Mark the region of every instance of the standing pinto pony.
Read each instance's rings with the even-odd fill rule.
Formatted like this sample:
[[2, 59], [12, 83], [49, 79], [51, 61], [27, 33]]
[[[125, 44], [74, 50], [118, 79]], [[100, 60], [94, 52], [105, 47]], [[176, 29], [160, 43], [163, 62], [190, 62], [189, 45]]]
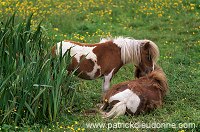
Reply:
[[[61, 48], [63, 56], [68, 49], [70, 51], [70, 55], [72, 59], [71, 65], [67, 68], [69, 72], [74, 71], [76, 68], [76, 73], [80, 78], [90, 80], [98, 78], [104, 76], [103, 89], [104, 92], [108, 90], [110, 85], [110, 82], [113, 76], [123, 65], [132, 62], [137, 68], [139, 72], [140, 70], [141, 75], [146, 74], [152, 71], [156, 63], [159, 56], [159, 52], [158, 48], [156, 44], [149, 40], [137, 40], [129, 38], [119, 37], [112, 39], [103, 39], [100, 43], [94, 44], [84, 44], [70, 41], [66, 40], [58, 43], [52, 48], [52, 55], [59, 55]], [[134, 76], [138, 77], [137, 75]]]
[[108, 90], [104, 96], [104, 104], [101, 108], [102, 112], [104, 118], [113, 118], [127, 113], [132, 115], [136, 115], [144, 112], [148, 112], [152, 110], [161, 106], [163, 101], [163, 97], [165, 96], [168, 89], [167, 79], [166, 78], [164, 73], [161, 68], [156, 67], [155, 70], [148, 74], [147, 75], [135, 80], [120, 83], [114, 86]]

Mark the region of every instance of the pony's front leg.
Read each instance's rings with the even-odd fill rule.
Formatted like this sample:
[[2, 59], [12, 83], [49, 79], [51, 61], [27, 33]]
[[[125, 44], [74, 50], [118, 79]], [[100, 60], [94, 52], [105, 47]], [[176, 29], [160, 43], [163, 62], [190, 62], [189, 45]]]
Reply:
[[109, 74], [105, 75], [104, 74], [103, 88], [103, 92], [105, 92], [109, 89], [110, 85], [110, 82], [113, 76], [113, 74], [114, 68]]

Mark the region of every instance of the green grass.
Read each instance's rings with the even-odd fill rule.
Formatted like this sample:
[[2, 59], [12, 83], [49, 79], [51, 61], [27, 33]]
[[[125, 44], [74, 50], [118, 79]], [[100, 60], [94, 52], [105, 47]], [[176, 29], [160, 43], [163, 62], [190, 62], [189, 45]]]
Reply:
[[[21, 125], [23, 123], [28, 124], [32, 124], [36, 122], [40, 122], [45, 123], [51, 121], [55, 121], [60, 113], [66, 109], [63, 105], [64, 103], [66, 107], [66, 100], [70, 103], [70, 94], [72, 90], [73, 92], [72, 76], [67, 74], [66, 69], [70, 61], [70, 57], [67, 52], [65, 57], [53, 58], [51, 52], [47, 51], [52, 47], [47, 41], [48, 39], [43, 35], [43, 31], [40, 24], [36, 28], [35, 30], [32, 30], [31, 23], [32, 14], [29, 18], [28, 16], [26, 23], [23, 22], [15, 25], [15, 14], [7, 20], [5, 24], [4, 22], [1, 27], [0, 38], [1, 38], [0, 45], [1, 52], [0, 55], [1, 59], [0, 64], [0, 105], [0, 124], [8, 123], [9, 124]], [[67, 97], [62, 97], [63, 94]], [[68, 108], [72, 105], [67, 105]]]
[[[110, 34], [113, 36], [124, 36], [133, 37], [137, 39], [149, 39], [155, 42], [158, 46], [160, 50], [160, 57], [158, 63], [163, 69], [167, 75], [169, 86], [169, 92], [165, 98], [163, 107], [155, 110], [150, 113], [132, 117], [128, 116], [123, 116], [112, 120], [102, 119], [99, 114], [86, 116], [82, 113], [86, 110], [97, 108], [97, 104], [101, 102], [102, 83], [102, 79], [87, 81], [75, 77], [66, 86], [62, 86], [62, 94], [67, 96], [58, 96], [64, 98], [61, 103], [61, 111], [57, 113], [57, 118], [53, 120], [53, 112], [52, 118], [44, 117], [51, 121], [38, 121], [30, 115], [31, 111], [27, 106], [27, 114], [24, 115], [25, 121], [17, 120], [22, 123], [16, 127], [14, 124], [7, 121], [0, 126], [0, 130], [33, 131], [78, 131], [83, 129], [86, 131], [159, 131], [200, 131], [200, 94], [199, 90], [200, 74], [200, 18], [198, 14], [200, 12], [199, 1], [189, 1], [180, 3], [177, 1], [164, 2], [163, 6], [161, 1], [152, 3], [148, 1], [139, 2], [121, 1], [114, 0], [111, 4], [101, 3], [98, 1], [89, 8], [86, 1], [83, 5], [87, 10], [82, 9], [77, 1], [67, 4], [72, 6], [71, 10], [67, 13], [59, 10], [60, 15], [57, 12], [57, 8], [52, 6], [55, 10], [54, 14], [45, 16], [42, 25], [46, 30], [41, 33], [47, 38], [42, 38], [42, 44], [44, 52], [41, 52], [47, 55], [42, 62], [38, 60], [40, 65], [45, 65], [42, 77], [35, 76], [28, 84], [20, 84], [18, 80], [25, 81], [25, 78], [20, 74], [16, 74], [12, 62], [4, 67], [10, 66], [6, 75], [1, 76], [0, 88], [2, 84], [2, 80], [6, 80], [10, 75], [15, 74], [14, 82], [8, 81], [5, 85], [14, 87], [15, 81], [18, 89], [35, 84], [41, 84], [42, 78], [46, 78], [44, 83], [55, 87], [59, 80], [54, 80], [57, 82], [48, 82], [49, 77], [48, 72], [50, 65], [46, 65], [48, 56], [48, 49], [56, 42], [65, 39], [69, 39], [82, 42], [98, 42], [100, 37], [104, 37]], [[96, 129], [86, 128], [86, 123], [119, 123], [137, 122], [150, 123], [195, 123], [197, 128], [177, 128], [155, 129], [127, 129], [123, 128], [119, 129]], [[119, 72], [114, 77], [111, 85], [128, 80], [134, 79], [134, 67], [130, 64], [121, 68]], [[46, 104], [53, 103], [48, 99], [48, 92], [37, 102], [41, 104], [43, 100]], [[14, 98], [11, 98], [8, 109], [0, 104], [0, 108], [4, 107], [8, 111], [15, 107]], [[36, 93], [31, 93], [31, 98], [27, 98], [30, 102], [34, 100], [43, 88], [42, 86]], [[163, 12], [162, 17], [158, 17], [159, 12], [154, 3], [161, 6]], [[111, 14], [106, 13], [101, 17], [98, 11], [112, 10]], [[70, 95], [66, 95], [69, 85], [73, 87]], [[9, 94], [15, 92], [9, 87], [4, 87]], [[35, 68], [29, 60], [26, 64], [28, 68]], [[23, 74], [32, 74], [29, 69], [24, 69]], [[149, 11], [149, 7], [153, 8], [151, 16], [145, 13]], [[65, 85], [65, 81], [69, 81], [64, 76], [61, 83]], [[42, 104], [40, 109], [47, 109]], [[178, 3], [178, 7], [174, 7], [174, 3]], [[24, 63], [20, 63], [19, 70], [21, 68]], [[195, 9], [190, 9], [194, 6], [190, 4], [195, 4]], [[35, 16], [34, 20], [41, 21]], [[145, 2], [148, 3], [144, 11]], [[18, 38], [12, 37], [8, 35], [7, 38]], [[6, 120], [12, 120], [12, 116]], [[22, 48], [24, 53], [27, 50]], [[183, 9], [182, 5], [187, 7]], [[84, 39], [80, 39], [83, 35]], [[36, 75], [37, 70], [34, 70]], [[35, 107], [32, 107], [34, 112]], [[10, 94], [8, 97], [12, 97]], [[53, 29], [58, 28], [58, 30]], [[39, 68], [40, 66], [35, 66]]]

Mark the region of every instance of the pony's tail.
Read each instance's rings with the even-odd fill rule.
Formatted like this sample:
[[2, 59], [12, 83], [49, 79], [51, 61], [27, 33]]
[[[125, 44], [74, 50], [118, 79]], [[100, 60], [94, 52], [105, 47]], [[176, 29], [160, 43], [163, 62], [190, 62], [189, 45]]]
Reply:
[[112, 109], [110, 111], [106, 113], [107, 112], [103, 113], [102, 113], [104, 118], [114, 118], [121, 115], [124, 115], [126, 111], [126, 103], [124, 101], [116, 103]]

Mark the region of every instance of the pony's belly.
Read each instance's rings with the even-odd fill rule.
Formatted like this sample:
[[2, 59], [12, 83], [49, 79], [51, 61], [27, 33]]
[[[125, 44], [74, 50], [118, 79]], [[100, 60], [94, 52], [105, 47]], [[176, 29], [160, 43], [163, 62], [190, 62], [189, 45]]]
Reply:
[[89, 80], [93, 80], [98, 78], [100, 76], [90, 76], [86, 73], [82, 72], [83, 73], [76, 73], [76, 77], [77, 76], [82, 79]]

